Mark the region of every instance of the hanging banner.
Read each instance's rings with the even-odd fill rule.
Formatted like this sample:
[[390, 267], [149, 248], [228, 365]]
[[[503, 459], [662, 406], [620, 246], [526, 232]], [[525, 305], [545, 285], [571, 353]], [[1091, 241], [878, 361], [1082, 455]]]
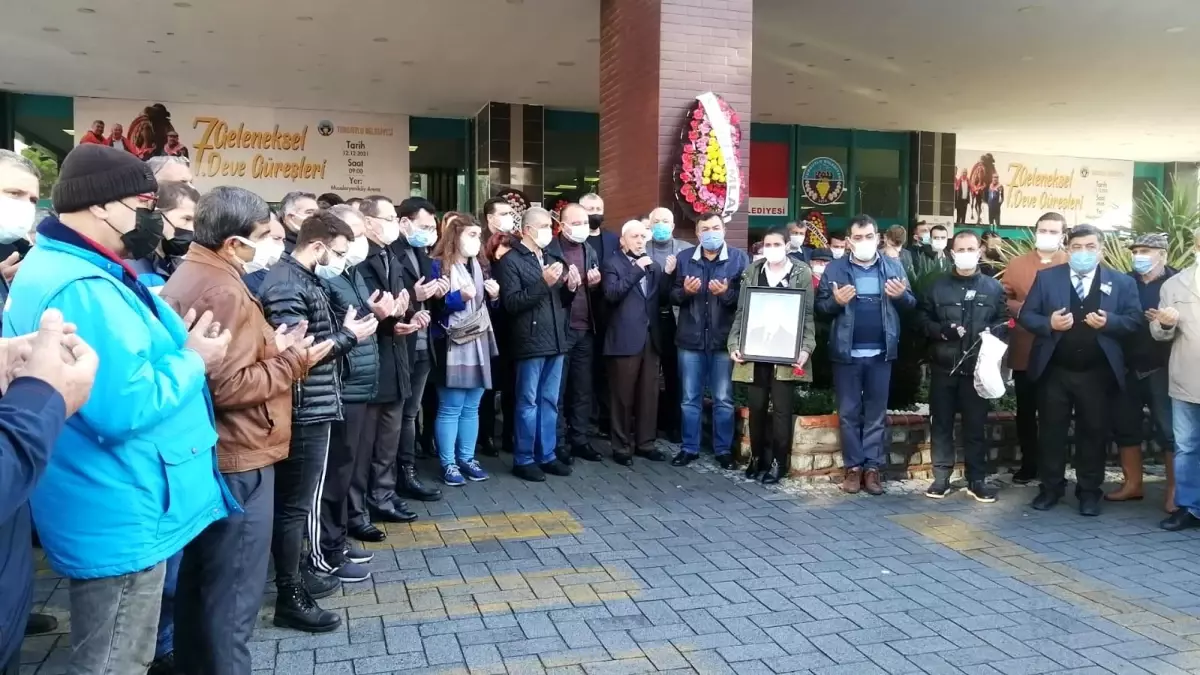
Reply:
[[1088, 222], [1104, 229], [1130, 227], [1132, 217], [1134, 161], [1090, 159], [957, 149], [954, 188], [955, 221], [959, 223], [1004, 226], [1032, 226], [1045, 212], [1058, 212], [1064, 216], [1069, 226]]
[[409, 116], [292, 109], [224, 106], [189, 103], [169, 103], [77, 97], [74, 101], [74, 130], [77, 143], [99, 142], [124, 149], [144, 159], [158, 155], [175, 155], [189, 158], [196, 188], [204, 191], [223, 184], [246, 188], [271, 201], [279, 201], [287, 192], [336, 193], [345, 198], [382, 194], [399, 201], [409, 195]]
[[789, 144], [780, 142], [750, 141], [749, 216], [770, 216], [783, 217], [789, 215]]

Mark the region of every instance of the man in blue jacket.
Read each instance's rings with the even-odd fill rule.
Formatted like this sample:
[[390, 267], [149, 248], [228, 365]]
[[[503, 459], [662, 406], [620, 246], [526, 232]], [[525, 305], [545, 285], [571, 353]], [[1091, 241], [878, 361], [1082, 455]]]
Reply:
[[720, 216], [712, 215], [697, 220], [695, 231], [700, 244], [678, 255], [674, 284], [670, 294], [671, 304], [680, 307], [676, 337], [680, 372], [682, 377], [682, 449], [671, 462], [676, 466], [685, 466], [699, 456], [704, 391], [707, 386], [713, 401], [713, 449], [720, 467], [728, 469], [733, 465], [731, 453], [734, 423], [734, 409], [732, 399], [732, 363], [727, 348], [727, 342], [736, 310], [741, 277], [750, 260], [744, 251], [730, 247], [725, 241], [725, 225]]
[[1039, 464], [1040, 492], [1030, 506], [1037, 510], [1051, 510], [1064, 495], [1066, 482], [1064, 477], [1068, 452], [1068, 430], [1074, 418], [1074, 459], [1080, 515], [1099, 516], [1105, 462], [1111, 427], [1111, 402], [1122, 391], [1125, 381], [1125, 363], [1121, 341], [1141, 328], [1143, 319], [1137, 286], [1131, 277], [1099, 264], [1103, 249], [1103, 233], [1092, 225], [1078, 225], [1067, 234], [1068, 263], [1039, 271], [1017, 319], [1034, 337], [1027, 375], [1039, 387]]
[[77, 147], [64, 159], [52, 199], [59, 216], [47, 218], [38, 228], [38, 245], [31, 250], [12, 286], [3, 334], [16, 336], [34, 332], [44, 311], [57, 308], [98, 355], [100, 364], [91, 399], [65, 424], [43, 478], [29, 500], [50, 566], [69, 580], [71, 623], [70, 672], [143, 672], [153, 659], [166, 562], [209, 525], [237, 508], [218, 473], [214, 450], [216, 434], [205, 378], [206, 368], [223, 357], [231, 335], [213, 324], [210, 315], [182, 318], [147, 289], [123, 260], [148, 256], [162, 239], [162, 223], [154, 210], [157, 183], [144, 162], [121, 150], [90, 144]]
[[30, 546], [31, 526], [27, 500], [46, 468], [52, 447], [67, 417], [74, 414], [89, 396], [98, 364], [95, 353], [73, 333], [74, 327], [64, 325], [60, 311], [50, 309], [41, 318], [38, 332], [20, 339], [0, 339], [0, 389], [6, 390], [0, 402], [0, 423], [7, 432], [0, 439], [0, 589], [5, 589], [0, 595], [0, 674], [13, 675], [19, 672], [19, 652], [31, 603], [33, 563]]
[[878, 253], [879, 229], [872, 217], [861, 215], [851, 220], [848, 231], [851, 255], [833, 260], [826, 268], [818, 287], [815, 310], [832, 318], [829, 342], [845, 472], [842, 488], [846, 493], [857, 493], [861, 488], [873, 495], [883, 494], [880, 470], [885, 461], [886, 439], [886, 414], [892, 365], [897, 357], [900, 329], [900, 311], [914, 308], [917, 300], [908, 286], [906, 274], [900, 261]]

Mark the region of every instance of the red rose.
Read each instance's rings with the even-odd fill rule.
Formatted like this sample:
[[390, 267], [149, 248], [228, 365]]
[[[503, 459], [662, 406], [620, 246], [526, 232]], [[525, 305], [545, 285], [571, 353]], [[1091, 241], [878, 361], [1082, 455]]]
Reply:
[[1016, 327], [1016, 320], [1011, 318], [1006, 322], [1006, 326], [1011, 329]]
[[702, 120], [704, 116], [703, 110], [699, 106], [693, 111], [692, 116], [695, 120]]
[[699, 133], [695, 131], [691, 131], [688, 135], [689, 140], [693, 142], [697, 141], [699, 138]]

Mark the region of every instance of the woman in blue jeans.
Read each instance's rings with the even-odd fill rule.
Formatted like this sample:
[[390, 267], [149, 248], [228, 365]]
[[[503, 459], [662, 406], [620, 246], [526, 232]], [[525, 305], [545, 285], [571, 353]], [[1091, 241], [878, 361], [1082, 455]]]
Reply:
[[434, 275], [449, 281], [451, 292], [431, 303], [433, 318], [431, 333], [436, 365], [432, 374], [438, 387], [438, 412], [433, 426], [435, 443], [443, 470], [443, 481], [450, 486], [462, 486], [468, 481], [482, 481], [489, 478], [474, 457], [479, 430], [479, 408], [484, 392], [492, 387], [491, 360], [498, 352], [488, 315], [487, 301], [498, 298], [499, 287], [496, 281], [486, 278], [478, 257], [482, 243], [482, 228], [471, 215], [450, 211], [443, 219], [437, 244], [432, 253]]

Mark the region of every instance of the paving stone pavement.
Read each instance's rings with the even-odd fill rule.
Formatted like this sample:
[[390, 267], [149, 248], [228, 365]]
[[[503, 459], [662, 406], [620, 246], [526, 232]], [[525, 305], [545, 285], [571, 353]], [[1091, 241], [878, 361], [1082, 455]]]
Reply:
[[[1082, 519], [1070, 503], [1045, 514], [1026, 509], [1034, 490], [1007, 486], [996, 504], [978, 504], [961, 492], [938, 503], [916, 494], [925, 483], [891, 483], [886, 497], [845, 496], [828, 486], [763, 487], [703, 462], [684, 469], [639, 460], [631, 470], [612, 464], [577, 463], [574, 476], [531, 485], [507, 475], [500, 460], [484, 460], [493, 480], [448, 491], [444, 502], [414, 505], [423, 517], [413, 526], [390, 526], [387, 544], [375, 547], [372, 578], [320, 603], [343, 613], [343, 629], [316, 637], [271, 626], [272, 595], [267, 595], [252, 645], [256, 675], [361, 675], [378, 673], [611, 675], [650, 672], [717, 674], [802, 673], [813, 675], [1055, 673], [1200, 673], [1200, 575], [1190, 562], [1200, 560], [1200, 533], [1171, 534], [1157, 529], [1161, 493], [1152, 491], [1145, 502], [1107, 506], [1102, 518]], [[39, 562], [35, 609], [59, 616], [61, 633], [25, 640], [21, 674], [62, 674], [67, 640], [67, 586]]]

